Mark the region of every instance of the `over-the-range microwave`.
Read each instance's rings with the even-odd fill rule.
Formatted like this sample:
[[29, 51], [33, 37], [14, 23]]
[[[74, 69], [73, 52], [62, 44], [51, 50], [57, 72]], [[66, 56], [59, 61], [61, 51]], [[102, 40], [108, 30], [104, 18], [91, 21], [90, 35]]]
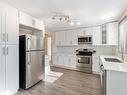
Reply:
[[92, 44], [92, 36], [90, 35], [86, 35], [88, 36], [79, 36], [78, 39], [78, 44]]

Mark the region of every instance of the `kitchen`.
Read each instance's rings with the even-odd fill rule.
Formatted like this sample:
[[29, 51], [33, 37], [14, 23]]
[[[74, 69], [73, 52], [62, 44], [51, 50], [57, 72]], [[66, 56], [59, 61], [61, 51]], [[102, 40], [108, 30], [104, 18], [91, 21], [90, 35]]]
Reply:
[[127, 1], [125, 0], [115, 1], [117, 0], [97, 0], [93, 1], [85, 0], [72, 1], [62, 0], [58, 1], [58, 0], [51, 1], [37, 0], [36, 1], [32, 0], [12, 0], [14, 1], [6, 0], [1, 0], [0, 5], [1, 10], [0, 15], [0, 56], [0, 71], [0, 91], [1, 95], [127, 95], [126, 87], [127, 75], [127, 44], [127, 35], [126, 31], [127, 25]]

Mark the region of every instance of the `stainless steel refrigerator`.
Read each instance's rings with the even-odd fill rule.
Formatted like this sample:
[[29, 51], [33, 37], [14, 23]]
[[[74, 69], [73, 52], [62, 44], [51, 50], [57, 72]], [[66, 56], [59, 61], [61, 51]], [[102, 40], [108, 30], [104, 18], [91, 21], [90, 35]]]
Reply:
[[40, 37], [32, 35], [21, 35], [19, 38], [19, 59], [20, 63], [19, 68], [20, 75], [19, 77], [20, 81], [19, 79], [20, 88], [25, 89], [27, 89], [33, 86], [37, 83], [42, 80], [42, 76], [44, 75], [44, 54], [45, 56], [44, 51], [44, 38], [42, 37]]

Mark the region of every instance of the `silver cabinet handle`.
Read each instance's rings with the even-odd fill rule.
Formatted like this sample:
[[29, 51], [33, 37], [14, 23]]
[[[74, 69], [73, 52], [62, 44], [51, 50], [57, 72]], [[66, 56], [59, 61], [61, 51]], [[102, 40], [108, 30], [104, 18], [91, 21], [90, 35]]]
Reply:
[[9, 53], [9, 48], [7, 46], [7, 56]]
[[3, 55], [5, 55], [5, 47], [3, 47]]
[[6, 38], [7, 40], [6, 40], [8, 43], [8, 33], [6, 34]]
[[6, 41], [5, 40], [6, 36], [5, 38], [5, 33], [3, 33], [2, 41]]

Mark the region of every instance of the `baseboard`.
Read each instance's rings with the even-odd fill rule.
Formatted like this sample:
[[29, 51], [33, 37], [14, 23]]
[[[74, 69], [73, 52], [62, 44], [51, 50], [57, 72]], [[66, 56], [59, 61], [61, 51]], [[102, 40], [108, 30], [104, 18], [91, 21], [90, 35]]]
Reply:
[[94, 71], [93, 70], [93, 74], [101, 75], [100, 74], [100, 72]]
[[[56, 65], [52, 64], [51, 66], [61, 68], [71, 70], [80, 71], [75, 68], [63, 66]], [[100, 72], [94, 71], [92, 71], [93, 74], [100, 75]]]
[[76, 68], [69, 67], [56, 65], [51, 65], [51, 66], [60, 68], [72, 70], [76, 70]]

